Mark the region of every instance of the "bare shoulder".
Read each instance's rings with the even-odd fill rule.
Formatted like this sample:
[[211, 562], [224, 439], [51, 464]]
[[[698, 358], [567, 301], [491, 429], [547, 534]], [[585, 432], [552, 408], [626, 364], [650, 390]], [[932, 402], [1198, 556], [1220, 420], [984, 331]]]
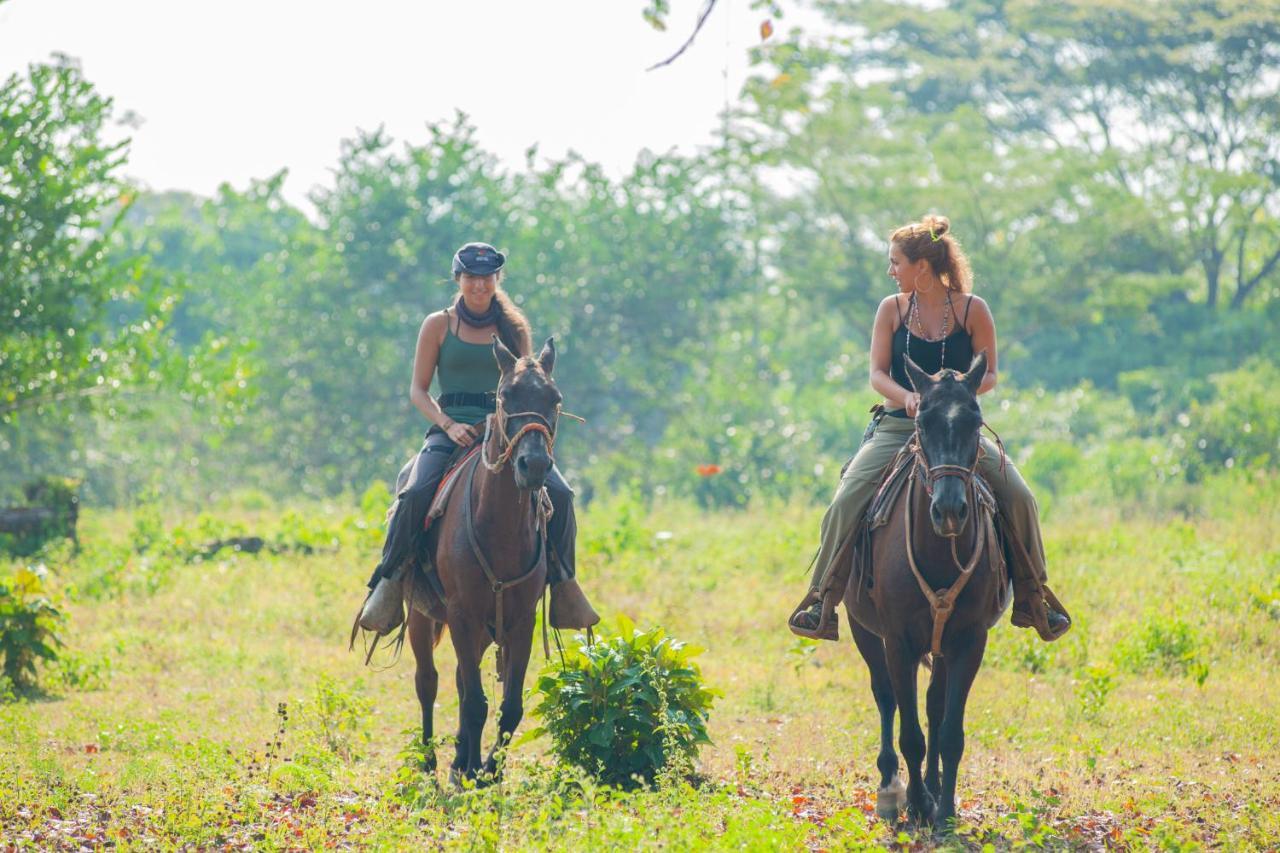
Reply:
[[900, 296], [904, 295], [895, 293], [885, 297], [878, 306], [876, 317], [876, 322], [881, 322], [883, 318], [891, 317], [895, 319], [900, 316], [901, 308]]
[[419, 337], [433, 340], [438, 343], [442, 342], [448, 328], [449, 321], [447, 311], [441, 310], [429, 314], [424, 320], [420, 330]]
[[968, 296], [969, 304], [966, 308], [966, 324], [971, 330], [980, 324], [985, 327], [994, 326], [994, 317], [987, 302], [981, 296], [975, 295]]

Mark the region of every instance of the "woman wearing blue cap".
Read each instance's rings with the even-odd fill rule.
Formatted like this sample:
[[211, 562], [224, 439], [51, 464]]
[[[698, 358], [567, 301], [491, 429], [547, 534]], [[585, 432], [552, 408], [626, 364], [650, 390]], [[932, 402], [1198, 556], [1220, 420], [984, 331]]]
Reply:
[[[510, 351], [522, 357], [533, 352], [529, 321], [501, 288], [505, 255], [486, 243], [467, 243], [454, 254], [452, 272], [460, 292], [452, 306], [428, 315], [420, 328], [414, 362], [410, 399], [432, 424], [420, 453], [407, 465], [379, 563], [368, 583], [371, 590], [358, 619], [361, 628], [383, 635], [397, 628], [404, 616], [399, 570], [413, 553], [428, 510], [447, 463], [456, 447], [469, 447], [482, 436], [484, 420], [495, 408], [499, 369], [492, 351], [492, 337], [496, 334]], [[551, 589], [550, 623], [557, 628], [588, 628], [600, 620], [574, 578], [576, 526], [571, 489], [554, 466], [545, 483], [554, 508], [547, 531], [553, 557], [547, 570]], [[434, 399], [429, 392], [433, 377], [438, 379], [441, 395]]]

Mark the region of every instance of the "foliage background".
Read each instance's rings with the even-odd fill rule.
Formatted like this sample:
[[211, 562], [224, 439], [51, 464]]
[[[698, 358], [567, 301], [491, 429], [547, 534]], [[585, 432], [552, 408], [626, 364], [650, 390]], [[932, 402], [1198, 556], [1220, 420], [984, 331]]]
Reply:
[[245, 489], [281, 497], [349, 495], [394, 475], [426, 427], [405, 393], [420, 318], [449, 301], [448, 258], [461, 241], [489, 238], [510, 254], [508, 287], [543, 335], [559, 337], [558, 378], [570, 407], [589, 421], [566, 431], [561, 458], [584, 503], [604, 493], [691, 497], [704, 506], [743, 506], [753, 498], [824, 498], [838, 466], [855, 448], [872, 395], [865, 381], [870, 310], [887, 291], [884, 235], [927, 211], [949, 214], [999, 322], [1002, 382], [986, 410], [1049, 503], [1103, 498], [1194, 511], [1198, 483], [1230, 470], [1273, 472], [1278, 450], [1275, 329], [1280, 328], [1280, 166], [1277, 162], [1277, 3], [1068, 0], [1056, 4], [957, 2], [927, 12], [907, 2], [813, 2], [836, 35], [775, 37], [758, 47], [741, 109], [725, 117], [722, 143], [708, 151], [640, 155], [630, 173], [615, 178], [579, 156], [548, 160], [532, 148], [521, 167], [506, 166], [480, 147], [466, 115], [431, 125], [422, 139], [394, 140], [374, 129], [344, 142], [331, 184], [315, 188], [310, 217], [281, 198], [282, 172], [205, 199], [181, 192], [141, 193], [120, 177], [129, 145], [103, 142], [114, 107], [66, 57], [4, 82], [0, 215], [3, 355], [0, 359], [0, 495], [39, 474], [82, 477], [90, 504], [131, 504], [158, 496], [192, 505]]
[[[504, 165], [482, 147], [464, 114], [404, 141], [373, 129], [344, 142], [331, 183], [315, 188], [313, 215], [285, 202], [278, 173], [210, 197], [141, 191], [123, 178], [129, 144], [107, 143], [115, 108], [70, 59], [56, 58], [0, 85], [0, 506], [35, 476], [83, 478], [81, 547], [59, 540], [3, 566], [0, 637], [9, 673], [0, 680], [0, 837], [36, 847], [109, 844], [422, 847], [599, 846], [918, 846], [933, 839], [873, 820], [877, 722], [848, 647], [799, 642], [780, 629], [840, 463], [854, 450], [873, 396], [865, 382], [871, 309], [887, 291], [885, 234], [928, 211], [951, 216], [1001, 330], [1001, 385], [983, 404], [1039, 496], [1053, 576], [1079, 621], [1067, 639], [1050, 647], [1001, 625], [993, 634], [969, 719], [959, 845], [1275, 849], [1280, 839], [1274, 684], [1280, 604], [1276, 466], [1280, 439], [1280, 261], [1276, 1], [964, 0], [930, 6], [864, 0], [802, 4], [833, 23], [837, 35], [774, 37], [757, 49], [743, 109], [725, 117], [723, 140], [709, 151], [644, 155], [621, 177], [577, 156]], [[510, 785], [444, 792], [418, 770], [411, 670], [359, 677], [340, 642], [359, 597], [352, 570], [377, 552], [390, 480], [426, 426], [406, 401], [411, 351], [420, 318], [449, 300], [448, 259], [461, 241], [490, 238], [511, 255], [509, 286], [541, 334], [559, 336], [558, 382], [586, 426], [567, 425], [559, 455], [582, 503], [581, 568], [602, 607], [707, 645], [703, 672], [724, 694], [709, 722], [699, 781], [620, 795], [548, 763], [533, 743], [514, 751]], [[457, 696], [444, 689], [437, 720], [453, 719]], [[645, 1], [657, 21], [668, 4]]]

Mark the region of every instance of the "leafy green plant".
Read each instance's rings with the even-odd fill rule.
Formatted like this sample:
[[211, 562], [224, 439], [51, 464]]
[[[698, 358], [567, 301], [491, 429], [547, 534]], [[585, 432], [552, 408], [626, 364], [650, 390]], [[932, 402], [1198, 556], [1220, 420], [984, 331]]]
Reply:
[[527, 737], [550, 734], [556, 756], [586, 771], [605, 783], [625, 788], [651, 783], [661, 774], [691, 763], [701, 745], [709, 743], [705, 724], [717, 692], [704, 686], [700, 670], [692, 660], [700, 651], [667, 637], [661, 627], [642, 632], [622, 616], [615, 635], [589, 646], [583, 643], [564, 651], [563, 668], [553, 662], [540, 674], [535, 689], [541, 698], [534, 711], [544, 723]]
[[133, 513], [133, 523], [130, 537], [134, 550], [139, 553], [144, 553], [165, 542], [166, 536], [165, 528], [159, 505], [156, 501], [138, 506]]
[[109, 657], [104, 654], [88, 655], [65, 649], [59, 653], [56, 670], [59, 680], [68, 688], [79, 690], [96, 690], [105, 688], [109, 680], [112, 663]]
[[311, 699], [302, 705], [302, 715], [304, 724], [313, 731], [318, 741], [330, 752], [347, 763], [361, 758], [362, 747], [370, 741], [368, 722], [373, 709], [373, 702], [355, 691], [346, 688], [334, 678], [326, 675], [320, 677], [316, 684]]
[[306, 554], [317, 552], [337, 550], [340, 540], [338, 529], [312, 513], [305, 513], [290, 509], [280, 517], [276, 531], [272, 538], [272, 549], [279, 551], [290, 551]]
[[[388, 792], [390, 798], [411, 809], [420, 809], [438, 802], [441, 794], [435, 774], [424, 772], [429, 756], [427, 746], [422, 742], [421, 729], [405, 729], [401, 734], [405, 744], [397, 754], [397, 768]], [[439, 742], [432, 747], [439, 747]]]
[[1105, 708], [1108, 697], [1115, 687], [1115, 677], [1110, 667], [1100, 666], [1091, 666], [1084, 671], [1077, 688], [1077, 695], [1082, 716], [1087, 720], [1095, 722], [1099, 720]]
[[9, 578], [0, 579], [0, 655], [3, 659], [2, 673], [14, 690], [26, 690], [35, 687], [37, 679], [36, 661], [41, 660], [51, 663], [57, 661], [61, 642], [56, 632], [65, 619], [50, 599], [45, 588], [43, 572], [22, 566]]
[[1209, 673], [1209, 666], [1201, 657], [1199, 652], [1202, 641], [1197, 632], [1190, 624], [1179, 618], [1152, 614], [1148, 616], [1138, 629], [1130, 633], [1116, 646], [1115, 660], [1120, 667], [1131, 672], [1140, 673], [1158, 669], [1171, 670], [1193, 677], [1199, 684], [1203, 684]]
[[606, 504], [592, 506], [592, 520], [598, 522], [591, 526], [591, 533], [584, 539], [583, 546], [585, 553], [602, 555], [611, 558], [623, 553], [644, 551], [653, 544], [653, 532], [646, 527], [643, 521], [645, 514], [644, 507], [628, 492], [624, 491]]

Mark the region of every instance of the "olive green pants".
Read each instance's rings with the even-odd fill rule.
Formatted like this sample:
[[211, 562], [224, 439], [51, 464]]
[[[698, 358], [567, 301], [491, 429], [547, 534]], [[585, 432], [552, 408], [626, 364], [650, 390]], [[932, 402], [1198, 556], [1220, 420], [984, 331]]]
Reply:
[[[914, 421], [906, 418], [885, 417], [878, 424], [871, 438], [862, 445], [844, 471], [834, 497], [822, 521], [820, 549], [815, 561], [810, 590], [822, 594], [826, 592], [823, 583], [838, 552], [851, 536], [866, 512], [886, 467], [914, 432]], [[1012, 528], [1010, 532], [1024, 545], [1026, 554], [1021, 558], [1030, 565], [1014, 565], [1020, 555], [1010, 554], [1010, 574], [1016, 584], [1022, 579], [1038, 578], [1041, 583], [1047, 580], [1045, 559], [1035, 498], [1011, 461], [1007, 460], [1001, 471], [999, 450], [985, 436], [980, 440], [984, 451], [976, 468], [990, 486], [1005, 524]]]

